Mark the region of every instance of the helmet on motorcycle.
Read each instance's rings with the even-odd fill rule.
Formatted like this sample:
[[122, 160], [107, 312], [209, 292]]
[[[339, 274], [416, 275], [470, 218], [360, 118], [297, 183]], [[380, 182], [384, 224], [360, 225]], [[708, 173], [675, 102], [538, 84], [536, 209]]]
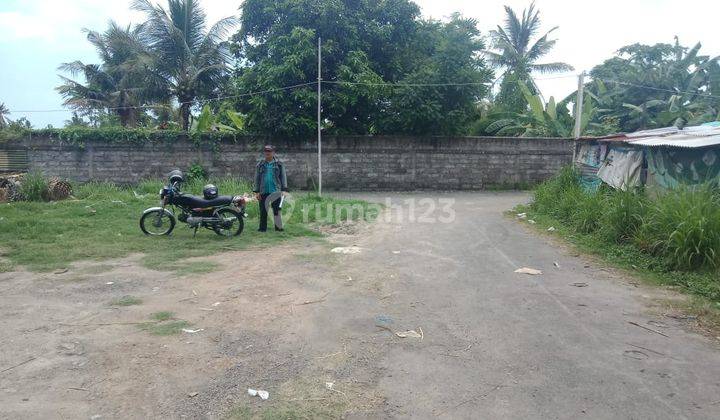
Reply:
[[218, 189], [215, 185], [211, 184], [209, 184], [203, 187], [203, 195], [206, 200], [209, 200], [214, 199], [218, 197]]
[[176, 170], [171, 171], [168, 176], [169, 176], [169, 180], [171, 184], [184, 182], [184, 180], [183, 175], [181, 171], [176, 169]]

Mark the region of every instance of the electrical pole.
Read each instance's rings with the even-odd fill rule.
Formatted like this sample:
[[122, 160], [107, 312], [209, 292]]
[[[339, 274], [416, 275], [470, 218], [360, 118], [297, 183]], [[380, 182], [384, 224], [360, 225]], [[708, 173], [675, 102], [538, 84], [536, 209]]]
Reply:
[[579, 139], [581, 135], [582, 115], [583, 111], [584, 93], [584, 81], [585, 73], [584, 71], [578, 75], [578, 88], [576, 98], [575, 116], [574, 137], [575, 139]]
[[322, 160], [321, 117], [321, 85], [322, 81], [321, 74], [321, 38], [318, 36], [318, 59], [317, 82], [317, 130], [318, 164], [318, 196], [322, 196]]

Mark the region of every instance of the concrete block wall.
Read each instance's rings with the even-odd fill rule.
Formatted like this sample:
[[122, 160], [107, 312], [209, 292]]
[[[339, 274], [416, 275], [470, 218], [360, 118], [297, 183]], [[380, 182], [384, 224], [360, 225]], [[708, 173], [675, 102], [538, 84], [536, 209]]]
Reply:
[[[349, 190], [476, 190], [538, 183], [552, 176], [572, 161], [572, 141], [564, 139], [453, 137], [362, 136], [325, 136], [323, 140], [323, 186], [328, 189]], [[194, 163], [199, 163], [212, 175], [251, 178], [263, 144], [270, 142], [278, 148], [278, 155], [286, 164], [291, 189], [312, 189], [317, 181], [317, 146], [315, 142], [273, 140], [261, 137], [244, 137], [235, 142], [225, 141], [213, 147], [206, 145], [198, 146], [186, 139], [179, 138], [175, 141], [154, 141], [141, 144], [108, 143], [90, 140], [82, 147], [57, 140], [35, 137], [0, 147], [27, 148], [30, 170], [37, 170], [49, 175], [81, 181], [100, 180], [129, 184], [148, 178], [161, 178], [174, 168], [186, 170]]]

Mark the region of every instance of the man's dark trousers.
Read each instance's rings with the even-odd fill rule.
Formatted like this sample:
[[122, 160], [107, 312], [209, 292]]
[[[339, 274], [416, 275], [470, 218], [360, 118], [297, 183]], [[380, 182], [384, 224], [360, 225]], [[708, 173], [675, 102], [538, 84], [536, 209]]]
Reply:
[[281, 197], [276, 193], [272, 194], [261, 194], [259, 203], [260, 211], [259, 231], [267, 231], [267, 219], [268, 213], [266, 203], [266, 199], [270, 196], [277, 196], [278, 198], [271, 202], [272, 211], [274, 215], [278, 215], [280, 212], [280, 205]]

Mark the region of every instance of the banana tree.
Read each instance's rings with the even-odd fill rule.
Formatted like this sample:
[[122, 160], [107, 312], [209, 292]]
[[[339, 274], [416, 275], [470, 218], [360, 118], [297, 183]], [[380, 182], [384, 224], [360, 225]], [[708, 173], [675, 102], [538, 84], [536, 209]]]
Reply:
[[245, 117], [241, 114], [230, 110], [226, 110], [225, 115], [230, 122], [230, 125], [224, 124], [220, 122], [219, 115], [214, 115], [209, 105], [205, 105], [202, 109], [201, 113], [194, 120], [191, 125], [191, 131], [197, 133], [212, 131], [231, 132], [239, 133], [243, 131], [245, 122]]
[[[526, 111], [521, 113], [500, 113], [493, 116], [496, 120], [488, 126], [486, 130], [497, 135], [556, 137], [571, 137], [574, 129], [574, 117], [569, 113], [568, 105], [570, 97], [556, 104], [554, 97], [550, 97], [547, 103], [543, 103], [540, 95], [532, 93], [525, 83], [519, 81], [518, 86], [528, 104]], [[591, 97], [587, 96], [584, 101], [582, 114], [580, 120], [581, 133], [585, 132], [590, 125], [591, 120], [597, 111]]]

